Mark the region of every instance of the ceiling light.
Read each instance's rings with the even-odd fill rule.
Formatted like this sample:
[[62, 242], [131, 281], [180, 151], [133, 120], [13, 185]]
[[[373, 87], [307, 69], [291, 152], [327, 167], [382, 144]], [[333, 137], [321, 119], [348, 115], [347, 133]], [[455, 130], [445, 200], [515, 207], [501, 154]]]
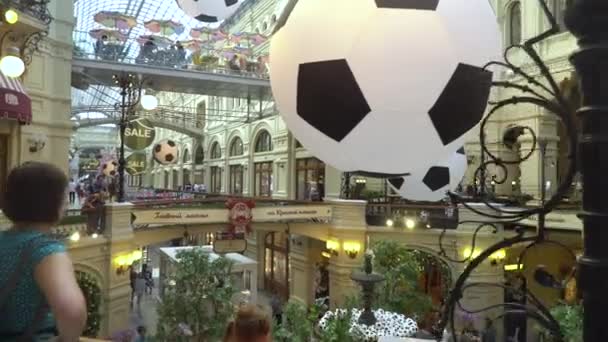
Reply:
[[23, 75], [25, 71], [25, 65], [23, 61], [19, 56], [20, 52], [18, 48], [12, 47], [14, 48], [9, 48], [6, 55], [0, 59], [0, 71], [7, 76], [13, 78], [17, 78]]
[[142, 107], [146, 110], [154, 110], [158, 107], [159, 103], [158, 99], [153, 95], [143, 95], [141, 99], [141, 103]]
[[80, 233], [77, 231], [72, 234], [71, 233], [70, 240], [74, 242], [78, 242], [80, 239]]
[[10, 9], [5, 12], [4, 16], [6, 23], [10, 24], [14, 24], [18, 22], [19, 18], [19, 14], [14, 10], [12, 9]]

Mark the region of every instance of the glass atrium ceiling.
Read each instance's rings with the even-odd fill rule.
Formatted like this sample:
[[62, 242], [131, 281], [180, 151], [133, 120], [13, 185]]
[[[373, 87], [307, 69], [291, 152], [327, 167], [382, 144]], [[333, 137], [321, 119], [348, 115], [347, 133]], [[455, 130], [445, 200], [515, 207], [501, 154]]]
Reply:
[[[145, 22], [151, 20], [172, 20], [183, 24], [185, 28], [182, 34], [170, 36], [174, 40], [185, 40], [189, 38], [191, 28], [209, 26], [188, 16], [180, 9], [175, 0], [76, 0], [74, 7], [74, 13], [76, 20], [74, 35], [75, 44], [88, 46], [92, 49], [95, 41], [88, 33], [96, 29], [109, 29], [94, 20], [95, 15], [103, 11], [109, 11], [118, 12], [136, 18], [137, 25], [129, 30], [123, 31], [129, 36], [124, 45], [129, 52], [129, 57], [134, 57], [139, 52], [138, 36], [152, 34], [144, 26]], [[105, 87], [91, 86], [86, 90], [72, 89], [72, 107], [77, 108], [91, 108], [111, 106], [118, 102], [120, 97], [116, 89]], [[220, 24], [214, 24], [209, 27], [216, 27]]]

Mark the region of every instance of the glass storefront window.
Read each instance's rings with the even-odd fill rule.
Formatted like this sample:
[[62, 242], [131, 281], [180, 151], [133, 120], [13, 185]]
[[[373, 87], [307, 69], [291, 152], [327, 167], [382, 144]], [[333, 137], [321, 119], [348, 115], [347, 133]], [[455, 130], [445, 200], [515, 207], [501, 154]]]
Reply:
[[220, 167], [216, 166], [212, 166], [210, 169], [210, 177], [211, 175], [210, 184], [210, 190], [208, 190], [212, 193], [221, 193], [222, 183], [222, 170]]
[[254, 188], [254, 197], [268, 197], [272, 196], [272, 181], [273, 171], [272, 173], [273, 163], [271, 162], [265, 162], [261, 163], [255, 163]]
[[231, 165], [229, 170], [230, 174], [230, 178], [229, 182], [230, 186], [230, 194], [241, 195], [243, 192], [243, 165]]
[[324, 192], [325, 164], [321, 161], [315, 158], [309, 158], [307, 159], [298, 159], [296, 165], [296, 199], [300, 200], [321, 201], [325, 195]]

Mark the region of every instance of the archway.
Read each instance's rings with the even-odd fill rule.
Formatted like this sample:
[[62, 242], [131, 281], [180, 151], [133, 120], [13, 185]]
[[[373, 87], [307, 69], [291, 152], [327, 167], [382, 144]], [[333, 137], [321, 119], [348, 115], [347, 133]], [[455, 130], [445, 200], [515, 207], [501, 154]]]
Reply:
[[421, 328], [429, 332], [439, 319], [441, 307], [448, 296], [448, 292], [452, 284], [452, 271], [448, 263], [441, 258], [434, 252], [424, 247], [410, 246], [392, 240], [380, 240], [373, 244], [372, 248], [375, 256], [374, 263], [377, 272], [385, 275], [386, 281], [380, 285], [377, 300], [378, 307], [395, 312], [402, 313], [409, 317], [418, 317], [418, 323]]

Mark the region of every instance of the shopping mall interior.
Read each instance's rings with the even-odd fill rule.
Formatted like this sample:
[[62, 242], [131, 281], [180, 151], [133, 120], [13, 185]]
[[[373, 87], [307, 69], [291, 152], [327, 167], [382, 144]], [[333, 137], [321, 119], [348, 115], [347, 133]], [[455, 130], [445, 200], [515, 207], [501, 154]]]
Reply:
[[[585, 97], [570, 57], [579, 47], [565, 17], [570, 8], [587, 0], [446, 0], [436, 1], [324, 0], [4, 0], [0, 2], [0, 193], [4, 193], [9, 172], [29, 161], [50, 163], [62, 169], [71, 180], [65, 215], [51, 233], [65, 244], [87, 303], [87, 323], [82, 339], [137, 341], [220, 341], [242, 303], [254, 304], [271, 318], [273, 341], [409, 341], [426, 340], [459, 341], [584, 341], [580, 257], [585, 254], [584, 221], [579, 218], [586, 197], [581, 170], [595, 164], [582, 162], [584, 151], [576, 157], [577, 137], [585, 127], [576, 111]], [[1, 229], [11, 229], [11, 221], [0, 212]], [[596, 67], [608, 70], [605, 57]]]

